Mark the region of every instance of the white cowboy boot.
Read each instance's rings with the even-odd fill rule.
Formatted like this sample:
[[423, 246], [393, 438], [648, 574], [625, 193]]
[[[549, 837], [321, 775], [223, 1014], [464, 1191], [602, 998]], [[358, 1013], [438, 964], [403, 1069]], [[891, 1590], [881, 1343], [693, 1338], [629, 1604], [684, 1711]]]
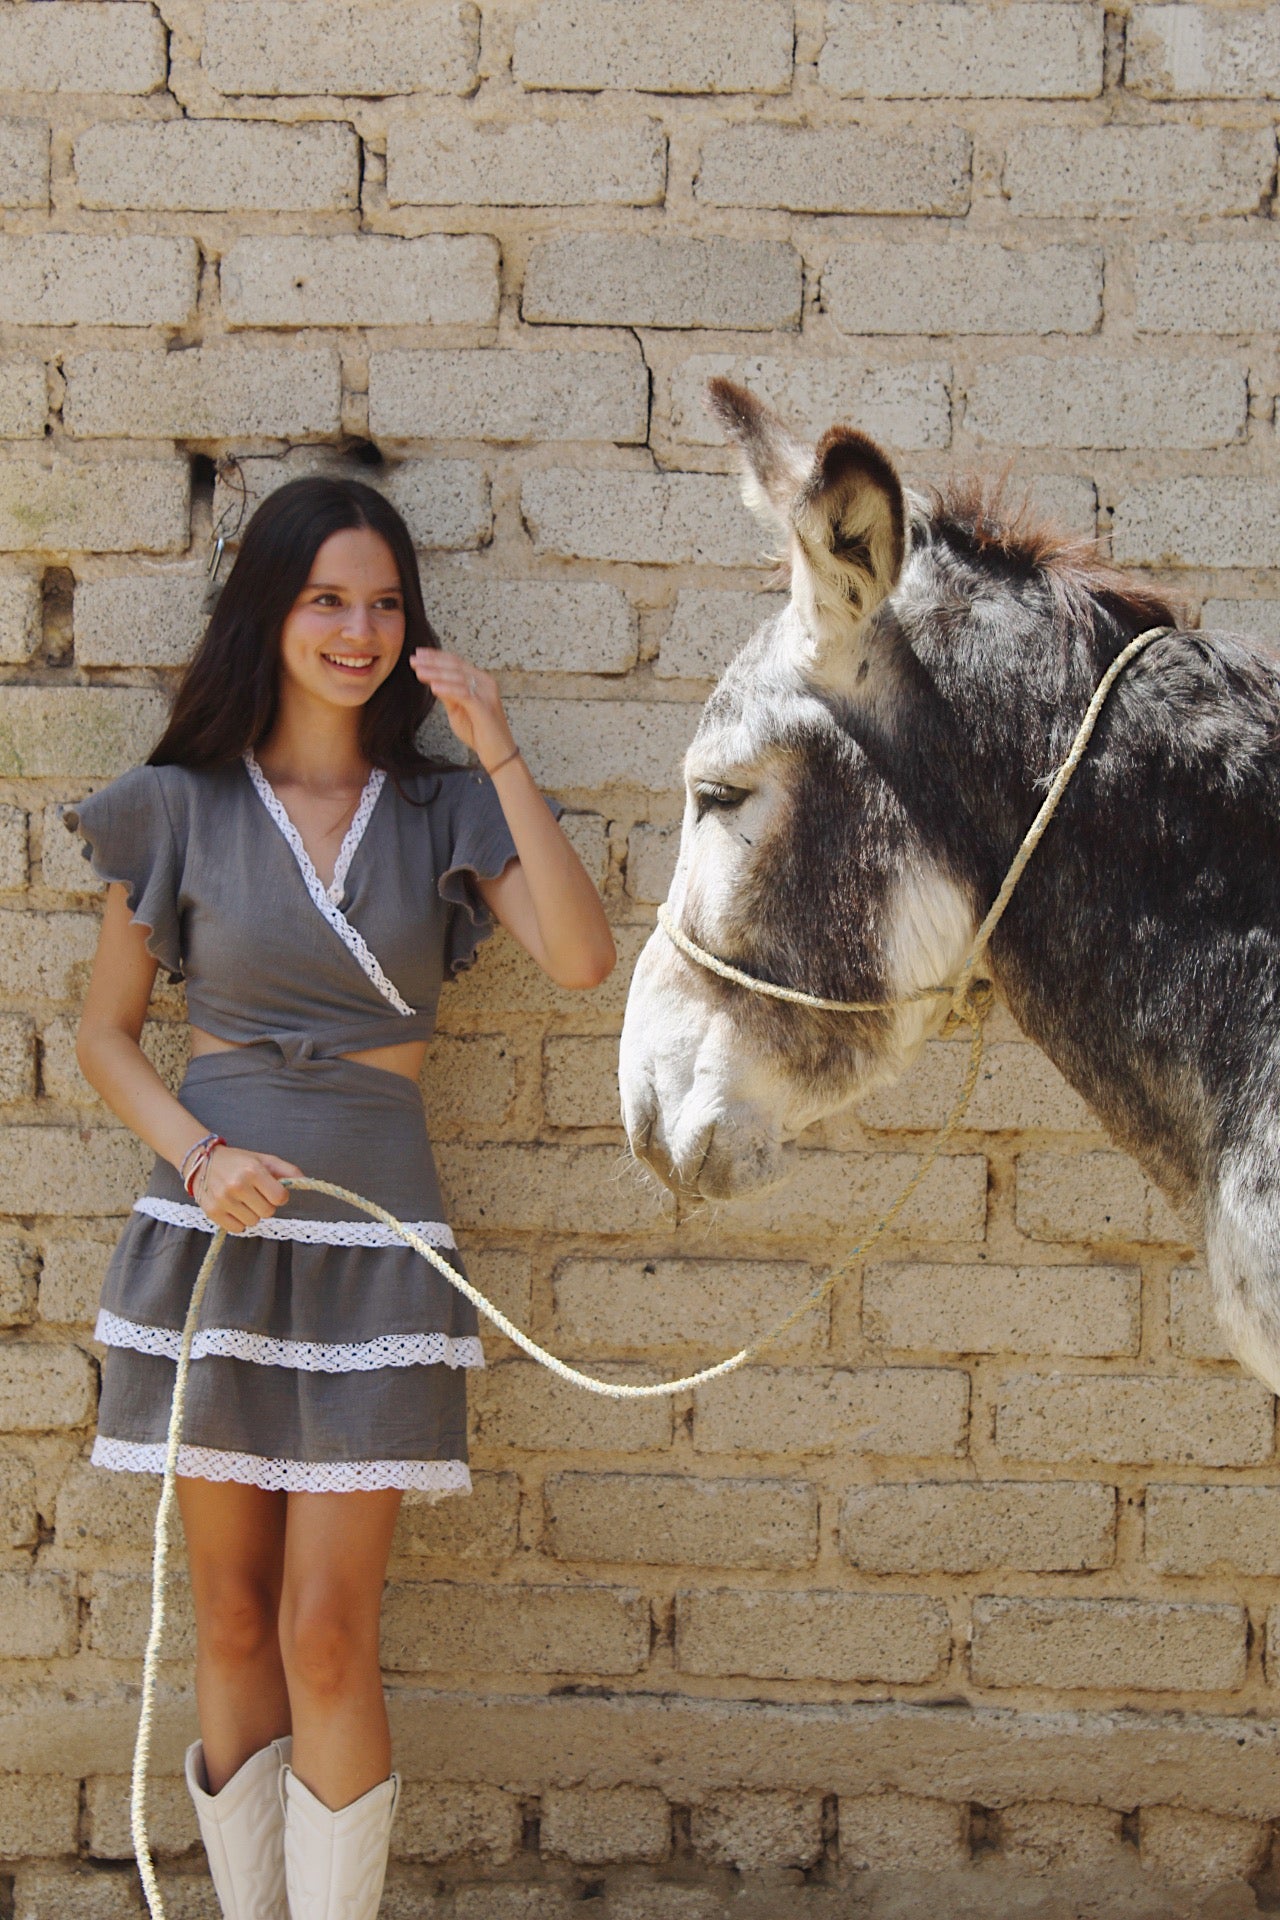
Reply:
[[333, 1812], [302, 1783], [288, 1764], [281, 1773], [281, 1796], [285, 1806], [284, 1853], [290, 1920], [374, 1920], [381, 1900], [392, 1824], [400, 1792], [399, 1776], [394, 1774], [346, 1807]]
[[198, 1741], [187, 1750], [185, 1772], [216, 1892], [225, 1920], [287, 1920], [280, 1774], [291, 1753], [291, 1740], [286, 1736], [250, 1757], [216, 1795], [209, 1793], [202, 1743]]

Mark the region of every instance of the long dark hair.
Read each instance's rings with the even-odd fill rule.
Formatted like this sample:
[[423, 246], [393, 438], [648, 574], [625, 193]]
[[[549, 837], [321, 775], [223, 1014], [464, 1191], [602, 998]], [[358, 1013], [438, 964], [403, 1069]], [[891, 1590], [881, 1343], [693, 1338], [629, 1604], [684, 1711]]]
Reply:
[[417, 749], [415, 737], [435, 698], [411, 671], [408, 658], [416, 649], [440, 644], [425, 613], [415, 552], [405, 521], [379, 492], [356, 480], [308, 475], [289, 482], [264, 499], [248, 523], [240, 549], [204, 635], [181, 680], [167, 726], [147, 763], [209, 769], [228, 764], [262, 743], [274, 726], [279, 706], [280, 640], [285, 619], [305, 586], [318, 550], [334, 533], [366, 527], [386, 541], [398, 568], [405, 618], [405, 642], [391, 672], [361, 709], [359, 743], [370, 764], [398, 777], [432, 769], [433, 763]]

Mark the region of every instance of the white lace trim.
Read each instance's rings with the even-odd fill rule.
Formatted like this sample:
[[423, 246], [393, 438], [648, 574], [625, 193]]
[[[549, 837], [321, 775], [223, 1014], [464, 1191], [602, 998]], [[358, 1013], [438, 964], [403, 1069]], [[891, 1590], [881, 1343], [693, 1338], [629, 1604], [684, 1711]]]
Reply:
[[332, 879], [326, 892], [329, 899], [336, 907], [341, 905], [348, 871], [353, 857], [359, 846], [386, 779], [385, 771], [375, 767], [370, 773], [336, 859]]
[[[184, 1445], [179, 1448], [177, 1471], [180, 1475], [220, 1482], [231, 1481], [274, 1491], [301, 1492], [340, 1492], [394, 1489], [427, 1491], [438, 1495], [471, 1493], [471, 1475], [465, 1461], [372, 1460], [325, 1462], [279, 1460], [256, 1455]], [[98, 1435], [91, 1456], [92, 1464], [111, 1470], [163, 1474], [166, 1448], [163, 1443], [140, 1443]]]
[[[406, 1245], [391, 1229], [376, 1220], [332, 1221], [272, 1216], [237, 1234], [235, 1238], [260, 1238], [317, 1245], [380, 1248], [398, 1247]], [[218, 1231], [216, 1224], [198, 1206], [145, 1195], [134, 1202], [133, 1210], [166, 1224], [212, 1234]], [[425, 1220], [404, 1223], [433, 1247], [448, 1250], [456, 1248], [456, 1239], [447, 1223]]]
[[379, 781], [378, 792], [384, 777], [378, 768], [371, 774], [339, 854], [332, 887], [325, 889], [297, 830], [251, 752], [246, 752], [242, 759], [257, 794], [291, 850], [313, 904], [337, 934], [379, 993], [404, 1016], [412, 1016], [415, 1010], [403, 999], [362, 937], [337, 906], [333, 888], [345, 875], [377, 798], [377, 791], [369, 798], [375, 780]]
[[[385, 1368], [440, 1364], [455, 1368], [482, 1368], [485, 1364], [480, 1338], [473, 1336], [455, 1338], [439, 1332], [382, 1335], [363, 1342], [318, 1342], [284, 1339], [235, 1328], [208, 1328], [197, 1331], [192, 1344], [192, 1359], [224, 1357], [307, 1372], [339, 1373], [376, 1371]], [[96, 1321], [95, 1338], [105, 1345], [178, 1360], [181, 1334], [173, 1329], [136, 1323], [102, 1308]]]

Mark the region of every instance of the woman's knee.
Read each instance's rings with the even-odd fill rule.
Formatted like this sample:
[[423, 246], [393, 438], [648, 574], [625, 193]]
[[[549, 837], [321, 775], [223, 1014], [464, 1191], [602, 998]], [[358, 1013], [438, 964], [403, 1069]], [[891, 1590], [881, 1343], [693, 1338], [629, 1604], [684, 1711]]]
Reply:
[[362, 1605], [360, 1599], [342, 1590], [316, 1586], [285, 1597], [280, 1624], [282, 1653], [289, 1682], [316, 1696], [337, 1696], [367, 1684], [370, 1672], [378, 1674], [378, 1612]]
[[232, 1668], [256, 1665], [278, 1642], [278, 1595], [268, 1582], [234, 1570], [218, 1569], [196, 1583], [196, 1611], [198, 1644], [201, 1655], [219, 1667]]

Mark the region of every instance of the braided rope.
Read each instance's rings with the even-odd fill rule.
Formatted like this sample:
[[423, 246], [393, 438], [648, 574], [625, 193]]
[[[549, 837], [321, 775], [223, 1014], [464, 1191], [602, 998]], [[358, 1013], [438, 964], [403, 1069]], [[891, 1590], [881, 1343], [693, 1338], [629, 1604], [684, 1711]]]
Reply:
[[[974, 971], [1083, 754], [1114, 682], [1137, 652], [1172, 629], [1159, 627], [1140, 635], [1119, 654], [1099, 684], [1075, 738], [952, 985], [925, 989], [910, 998], [949, 997], [951, 1021], [971, 1027], [970, 1057], [960, 1092], [947, 1118], [905, 1186], [864, 1236], [781, 1321], [722, 1361], [675, 1380], [639, 1385], [606, 1381], [583, 1372], [550, 1353], [520, 1329], [420, 1235], [381, 1206], [334, 1183], [299, 1175], [282, 1181], [288, 1189], [319, 1192], [346, 1203], [378, 1221], [433, 1266], [513, 1343], [559, 1378], [592, 1393], [620, 1401], [664, 1397], [691, 1390], [742, 1368], [823, 1302], [856, 1263], [880, 1241], [914, 1196], [964, 1117], [981, 1072], [985, 1021], [991, 1006], [990, 988], [974, 981]], [[219, 1227], [202, 1259], [182, 1330], [167, 1433], [163, 1481], [154, 1532], [150, 1627], [144, 1656], [139, 1717], [131, 1775], [131, 1832], [140, 1878], [152, 1920], [167, 1920], [147, 1836], [146, 1801], [158, 1666], [165, 1625], [169, 1535], [194, 1336], [204, 1294], [228, 1234]], [[762, 982], [707, 953], [681, 933], [664, 907], [658, 920], [674, 943], [700, 965], [750, 990], [817, 1009], [842, 1012], [881, 1012], [903, 1003], [840, 1003]]]

